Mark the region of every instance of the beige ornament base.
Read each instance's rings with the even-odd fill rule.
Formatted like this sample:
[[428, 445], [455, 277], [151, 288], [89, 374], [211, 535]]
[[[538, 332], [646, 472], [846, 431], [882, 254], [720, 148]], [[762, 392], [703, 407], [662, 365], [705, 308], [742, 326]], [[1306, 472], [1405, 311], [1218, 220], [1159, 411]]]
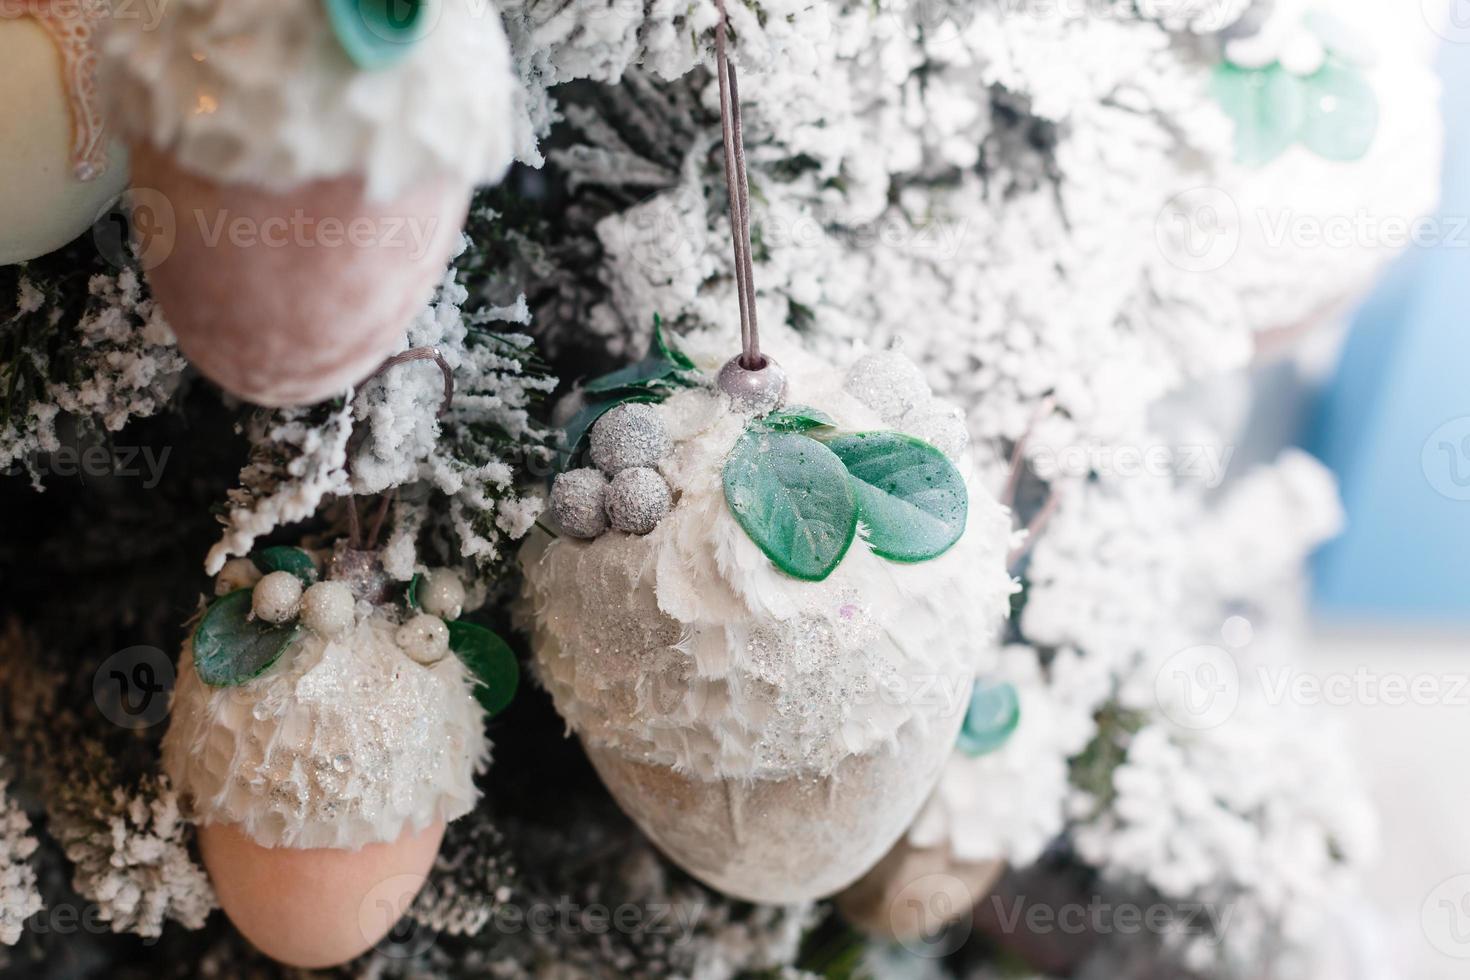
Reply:
[[582, 741], [591, 761], [619, 805], [666, 855], [698, 879], [728, 895], [758, 903], [786, 904], [828, 897], [850, 885], [882, 857], [908, 828], [942, 771], [947, 747], [953, 744], [963, 714], [935, 721], [926, 735], [917, 736], [912, 725], [899, 733], [899, 749], [843, 759], [830, 775], [804, 774], [778, 779], [705, 779], [629, 759], [612, 749]]
[[262, 847], [235, 827], [219, 823], [199, 826], [198, 837], [201, 855], [223, 910], [241, 934], [264, 954], [288, 966], [315, 970], [335, 966], [361, 955], [387, 935], [425, 883], [445, 833], [444, 821], [438, 821], [418, 832], [405, 833], [397, 842], [372, 844], [356, 850], [275, 848]]
[[186, 357], [206, 376], [239, 398], [268, 407], [312, 404], [338, 394], [368, 375], [400, 345], [412, 318], [426, 305], [444, 274], [468, 208], [470, 189], [441, 182], [422, 187], [396, 201], [381, 205], [366, 200], [361, 179], [343, 178], [309, 183], [288, 194], [275, 194], [250, 185], [221, 185], [181, 169], [170, 156], [144, 143], [133, 148], [133, 201], [137, 248], [153, 289]]
[[993, 889], [1007, 867], [1003, 861], [967, 862], [954, 860], [947, 848], [918, 849], [901, 840], [876, 866], [837, 898], [838, 909], [851, 924], [874, 937], [901, 942], [932, 937], [946, 926], [964, 916]]

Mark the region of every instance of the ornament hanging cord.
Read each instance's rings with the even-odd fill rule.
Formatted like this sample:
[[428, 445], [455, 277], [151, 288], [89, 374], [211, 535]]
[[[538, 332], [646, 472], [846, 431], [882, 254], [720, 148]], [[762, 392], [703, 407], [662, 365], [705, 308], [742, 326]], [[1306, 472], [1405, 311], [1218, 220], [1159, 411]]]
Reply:
[[729, 60], [727, 49], [727, 32], [728, 20], [724, 0], [715, 0], [720, 16], [716, 26], [716, 56], [720, 98], [725, 170], [729, 198], [736, 281], [740, 308], [742, 343], [741, 365], [748, 371], [759, 371], [767, 365], [760, 350], [753, 273], [748, 174], [746, 165], [736, 70]]

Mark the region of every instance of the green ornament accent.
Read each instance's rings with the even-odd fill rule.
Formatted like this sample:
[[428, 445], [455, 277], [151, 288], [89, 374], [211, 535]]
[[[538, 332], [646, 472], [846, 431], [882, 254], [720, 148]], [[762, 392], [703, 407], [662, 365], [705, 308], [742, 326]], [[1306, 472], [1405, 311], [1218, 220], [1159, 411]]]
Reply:
[[437, 19], [432, 5], [438, 0], [325, 0], [329, 20], [340, 46], [358, 68], [371, 71], [387, 68], [404, 59], [433, 26]]
[[876, 554], [897, 562], [920, 562], [940, 556], [963, 536], [968, 514], [968, 493], [962, 475], [942, 452], [924, 441], [895, 432], [873, 432], [839, 437], [826, 443], [851, 473], [861, 521], [869, 530], [868, 542]]
[[1305, 93], [1305, 117], [1300, 136], [1303, 145], [1322, 158], [1338, 162], [1352, 162], [1363, 158], [1371, 149], [1379, 124], [1380, 109], [1376, 94], [1362, 73], [1336, 58], [1331, 58], [1323, 68], [1303, 81]]
[[670, 361], [683, 370], [690, 371], [696, 370], [696, 366], [692, 360], [670, 340], [663, 330], [661, 317], [655, 313], [653, 335], [654, 347], [664, 359]]
[[725, 464], [723, 478], [726, 502], [744, 530], [778, 568], [797, 579], [821, 582], [837, 567], [853, 541], [857, 528], [858, 506], [854, 491], [841, 460], [823, 444], [799, 434], [763, 432], [757, 429], [745, 432]]
[[1300, 136], [1306, 115], [1306, 96], [1303, 81], [1278, 65], [1258, 70], [1240, 68], [1224, 62], [1215, 69], [1211, 84], [1212, 94], [1235, 123], [1236, 160], [1250, 166], [1264, 165], [1284, 153]]
[[475, 696], [487, 713], [493, 717], [505, 709], [514, 699], [519, 684], [519, 666], [514, 654], [506, 642], [493, 631], [463, 620], [454, 620], [447, 623], [450, 647], [477, 681]]
[[317, 578], [316, 568], [309, 554], [301, 548], [285, 546], [275, 546], [266, 548], [252, 554], [250, 559], [263, 574], [268, 574], [278, 571], [285, 571], [294, 575], [308, 586], [316, 582]]
[[768, 431], [798, 433], [835, 427], [835, 423], [827, 414], [808, 406], [792, 406], [770, 414], [760, 420], [760, 425]]
[[1014, 686], [1008, 682], [990, 683], [978, 679], [973, 687], [969, 707], [957, 743], [957, 748], [968, 756], [975, 757], [990, 753], [1002, 747], [1016, 731], [1020, 718], [1019, 696]]
[[408, 583], [405, 593], [405, 597], [408, 607], [415, 611], [422, 611], [421, 605], [418, 596], [418, 591], [423, 581], [424, 576], [420, 573], [415, 573]]
[[275, 625], [251, 617], [252, 589], [242, 589], [228, 594], [212, 603], [195, 629], [192, 642], [194, 669], [203, 682], [214, 687], [237, 686], [259, 676], [272, 666], [303, 632], [296, 624]]

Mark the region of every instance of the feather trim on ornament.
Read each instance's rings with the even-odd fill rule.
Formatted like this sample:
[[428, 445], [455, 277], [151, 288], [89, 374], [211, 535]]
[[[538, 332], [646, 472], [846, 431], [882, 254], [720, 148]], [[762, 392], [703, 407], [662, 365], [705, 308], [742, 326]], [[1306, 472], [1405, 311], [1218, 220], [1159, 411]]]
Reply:
[[[479, 797], [473, 779], [489, 765], [489, 747], [484, 735], [485, 707], [474, 689], [483, 677], [481, 628], [417, 612], [419, 598], [411, 592], [407, 611], [385, 601], [380, 592], [386, 578], [355, 558], [366, 553], [338, 550], [328, 581], [302, 586], [316, 577], [311, 557], [301, 549], [280, 548], [264, 551], [255, 563], [275, 568], [248, 588], [226, 593], [206, 610], [182, 654], [163, 764], [199, 822], [234, 825], [263, 847], [355, 849], [389, 841], [469, 813]], [[435, 603], [449, 593], [449, 573], [441, 570], [428, 578]]]
[[280, 194], [310, 182], [346, 176], [363, 176], [369, 201], [387, 203], [435, 179], [467, 187], [499, 180], [513, 157], [512, 105], [519, 84], [512, 73], [507, 42], [493, 6], [487, 13], [464, 0], [441, 0], [421, 5], [426, 20], [416, 28], [401, 61], [366, 71], [350, 59], [321, 0], [176, 0], [156, 24], [145, 18], [119, 18], [104, 42], [105, 91], [111, 96], [114, 121], [124, 137], [168, 152], [184, 170], [223, 183], [244, 183]]

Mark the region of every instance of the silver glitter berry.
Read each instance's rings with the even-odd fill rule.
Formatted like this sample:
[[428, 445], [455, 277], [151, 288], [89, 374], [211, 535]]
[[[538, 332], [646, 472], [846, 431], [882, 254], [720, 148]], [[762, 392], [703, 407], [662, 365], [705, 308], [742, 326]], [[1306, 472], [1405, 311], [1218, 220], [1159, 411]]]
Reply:
[[614, 529], [640, 535], [650, 533], [672, 508], [672, 493], [667, 483], [657, 471], [645, 468], [635, 468], [622, 471], [611, 482], [606, 497], [608, 517]]
[[899, 426], [902, 432], [929, 443], [938, 449], [953, 461], [958, 461], [969, 447], [970, 437], [964, 416], [959, 410], [951, 407], [939, 407], [937, 403], [916, 408], [905, 415]]
[[628, 468], [653, 466], [671, 451], [672, 443], [658, 410], [649, 404], [635, 402], [617, 406], [602, 416], [592, 428], [590, 439], [590, 455], [592, 463], [610, 477]]
[[255, 586], [252, 596], [252, 610], [257, 618], [273, 624], [281, 624], [297, 618], [303, 594], [303, 583], [291, 572], [277, 571], [264, 576]]
[[746, 368], [741, 362], [741, 356], [737, 356], [723, 366], [717, 378], [718, 387], [733, 400], [738, 409], [755, 414], [761, 414], [779, 409], [785, 402], [788, 386], [786, 373], [774, 359], [764, 356], [765, 365], [756, 371]]
[[897, 423], [906, 413], [929, 402], [932, 396], [931, 389], [917, 366], [899, 351], [889, 350], [868, 354], [856, 361], [849, 370], [844, 386], [845, 390], [879, 415], [885, 423], [892, 425]]
[[608, 484], [607, 478], [598, 469], [582, 468], [560, 473], [554, 480], [550, 503], [551, 513], [565, 534], [580, 538], [594, 538], [605, 532], [608, 528], [605, 500]]

